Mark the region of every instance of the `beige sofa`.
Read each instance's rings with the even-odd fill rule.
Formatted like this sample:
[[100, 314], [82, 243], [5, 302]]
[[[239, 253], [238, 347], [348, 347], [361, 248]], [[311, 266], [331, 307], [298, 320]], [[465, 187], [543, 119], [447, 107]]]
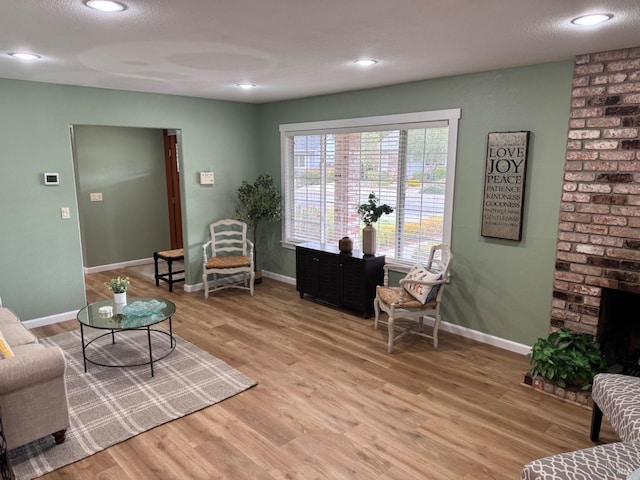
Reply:
[[3, 427], [8, 449], [12, 449], [52, 434], [56, 443], [63, 443], [69, 424], [69, 419], [65, 372], [66, 365], [63, 351], [58, 347], [46, 347], [39, 343], [36, 336], [28, 330], [11, 310], [3, 307], [0, 298], [0, 335], [8, 344], [10, 351], [9, 355], [0, 355], [0, 405]]

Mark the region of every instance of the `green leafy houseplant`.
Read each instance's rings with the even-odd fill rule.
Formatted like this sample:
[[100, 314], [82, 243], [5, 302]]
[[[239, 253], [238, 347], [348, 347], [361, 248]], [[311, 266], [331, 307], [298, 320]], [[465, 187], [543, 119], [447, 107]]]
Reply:
[[598, 373], [602, 372], [606, 367], [606, 361], [600, 350], [599, 346], [591, 334], [571, 331], [564, 328], [551, 334], [546, 338], [539, 338], [532, 348], [530, 363], [532, 367], [530, 374], [534, 377], [540, 376], [565, 389], [569, 385], [579, 386], [583, 391], [591, 388], [593, 377]]
[[257, 270], [257, 237], [258, 227], [262, 221], [278, 221], [281, 217], [281, 203], [282, 197], [272, 177], [269, 173], [259, 175], [253, 184], [243, 180], [237, 191], [237, 197], [236, 218], [246, 223], [252, 231], [254, 246], [254, 262]]
[[368, 202], [359, 205], [357, 211], [362, 221], [368, 226], [378, 221], [383, 214], [389, 214], [393, 212], [393, 208], [386, 204], [379, 205], [378, 200], [374, 192], [371, 192], [368, 197]]
[[114, 293], [123, 293], [127, 291], [130, 281], [128, 277], [119, 276], [111, 279], [107, 282], [105, 282], [105, 286]]

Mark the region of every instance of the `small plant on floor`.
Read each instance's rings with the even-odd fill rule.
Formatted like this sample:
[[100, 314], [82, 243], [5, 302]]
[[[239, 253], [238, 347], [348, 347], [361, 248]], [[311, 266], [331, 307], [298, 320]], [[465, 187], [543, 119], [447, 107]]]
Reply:
[[565, 328], [551, 334], [546, 338], [539, 338], [532, 348], [530, 363], [532, 367], [531, 372], [532, 377], [539, 376], [565, 389], [569, 385], [577, 386], [583, 390], [591, 388], [593, 377], [606, 369], [606, 361], [600, 350], [599, 346], [592, 334], [571, 331]]
[[123, 293], [127, 291], [130, 281], [128, 277], [120, 276], [113, 278], [107, 282], [105, 282], [105, 286], [114, 293]]

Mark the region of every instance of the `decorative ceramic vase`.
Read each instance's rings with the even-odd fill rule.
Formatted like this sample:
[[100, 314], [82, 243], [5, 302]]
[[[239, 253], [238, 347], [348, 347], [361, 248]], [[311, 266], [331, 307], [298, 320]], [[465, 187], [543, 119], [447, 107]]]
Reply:
[[353, 249], [353, 242], [351, 238], [347, 236], [345, 236], [339, 240], [339, 249], [341, 253], [351, 253]]
[[374, 255], [376, 252], [376, 229], [371, 225], [367, 225], [362, 232], [362, 250], [363, 254], [368, 255]]
[[123, 293], [114, 293], [114, 302], [117, 304], [126, 304], [127, 302], [127, 296], [126, 292], [121, 292]]

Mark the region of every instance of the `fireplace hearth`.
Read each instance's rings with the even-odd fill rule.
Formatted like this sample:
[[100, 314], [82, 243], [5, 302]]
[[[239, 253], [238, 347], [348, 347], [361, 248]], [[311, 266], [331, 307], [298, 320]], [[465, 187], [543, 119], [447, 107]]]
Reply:
[[634, 364], [640, 372], [638, 362], [640, 355], [640, 294], [605, 288], [602, 292], [598, 330], [597, 338], [607, 362], [608, 371], [614, 373], [633, 373]]

